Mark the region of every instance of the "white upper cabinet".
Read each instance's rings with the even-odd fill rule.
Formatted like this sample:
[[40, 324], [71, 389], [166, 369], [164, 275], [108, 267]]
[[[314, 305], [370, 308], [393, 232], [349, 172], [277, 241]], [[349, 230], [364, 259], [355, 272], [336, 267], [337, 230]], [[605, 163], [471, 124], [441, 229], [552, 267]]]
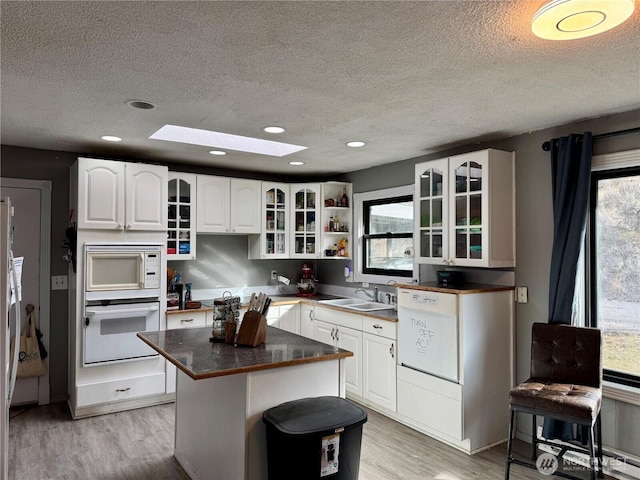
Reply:
[[232, 178], [230, 184], [230, 192], [231, 198], [230, 205], [231, 229], [232, 233], [251, 234], [261, 232], [260, 213], [261, 181], [255, 180]]
[[230, 233], [230, 178], [205, 175], [197, 175], [197, 182], [196, 191], [197, 198], [196, 227], [197, 233]]
[[261, 182], [257, 180], [240, 179], [205, 175], [197, 175], [197, 233], [237, 233], [241, 234], [254, 233], [260, 233], [260, 200]]
[[261, 216], [262, 230], [260, 235], [250, 235], [249, 240], [249, 258], [254, 259], [279, 258], [289, 258], [290, 224], [289, 214], [290, 194], [289, 184], [268, 182], [262, 182], [262, 205]]
[[196, 175], [188, 173], [169, 172], [168, 192], [168, 218], [167, 241], [167, 260], [187, 260], [196, 258], [196, 244], [195, 227], [196, 205]]
[[415, 171], [414, 219], [415, 225], [414, 237], [416, 245], [415, 258], [417, 263], [458, 266], [499, 267], [515, 267], [515, 153], [489, 149], [416, 164]]
[[320, 233], [320, 193], [321, 188], [319, 183], [311, 184], [294, 184], [290, 185], [292, 204], [290, 225], [292, 225], [292, 234], [290, 239], [292, 246], [290, 258], [319, 258], [321, 252], [319, 247]]
[[168, 167], [135, 163], [130, 163], [99, 159], [79, 158], [77, 163], [78, 201], [78, 209], [77, 216], [79, 229], [97, 229], [143, 231], [166, 231], [167, 225]]

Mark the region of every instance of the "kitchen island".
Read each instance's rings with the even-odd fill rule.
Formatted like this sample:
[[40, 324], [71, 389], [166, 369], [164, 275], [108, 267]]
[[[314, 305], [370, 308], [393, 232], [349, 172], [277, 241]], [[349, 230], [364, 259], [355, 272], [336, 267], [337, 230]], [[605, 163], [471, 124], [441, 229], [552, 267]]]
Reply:
[[176, 395], [175, 439], [174, 456], [192, 479], [267, 480], [266, 430], [261, 417], [264, 411], [283, 402], [304, 398], [328, 395], [345, 397], [344, 359], [354, 354], [348, 351], [267, 326], [266, 342], [254, 348], [209, 342], [211, 327], [203, 327], [137, 333], [139, 337], [178, 368]]

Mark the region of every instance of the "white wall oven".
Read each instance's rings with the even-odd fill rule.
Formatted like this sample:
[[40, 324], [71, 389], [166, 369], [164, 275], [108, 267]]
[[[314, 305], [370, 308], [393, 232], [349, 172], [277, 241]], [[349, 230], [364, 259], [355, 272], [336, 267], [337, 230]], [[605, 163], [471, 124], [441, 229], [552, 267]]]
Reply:
[[137, 332], [160, 330], [161, 274], [160, 269], [162, 264], [163, 244], [142, 243], [138, 244], [130, 243], [86, 243], [85, 248], [85, 281], [83, 323], [83, 366], [93, 366], [109, 363], [157, 358], [158, 354], [137, 337]]
[[89, 305], [85, 306], [84, 327], [84, 348], [83, 357], [85, 366], [100, 364], [106, 362], [134, 360], [158, 356], [157, 352], [151, 348], [136, 336], [137, 332], [159, 330], [160, 324], [160, 304], [158, 300], [149, 302], [121, 303], [109, 303], [105, 305]]

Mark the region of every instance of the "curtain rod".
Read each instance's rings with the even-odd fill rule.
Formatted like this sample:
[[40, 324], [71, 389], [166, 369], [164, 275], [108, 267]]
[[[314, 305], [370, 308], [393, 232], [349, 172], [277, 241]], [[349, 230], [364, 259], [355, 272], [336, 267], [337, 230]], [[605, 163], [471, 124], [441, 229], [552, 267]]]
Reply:
[[[611, 137], [640, 132], [640, 127], [636, 127], [634, 128], [617, 131], [596, 135], [592, 136], [593, 141], [605, 138]], [[547, 141], [542, 144], [542, 149], [545, 151], [549, 151], [551, 146], [550, 141]]]

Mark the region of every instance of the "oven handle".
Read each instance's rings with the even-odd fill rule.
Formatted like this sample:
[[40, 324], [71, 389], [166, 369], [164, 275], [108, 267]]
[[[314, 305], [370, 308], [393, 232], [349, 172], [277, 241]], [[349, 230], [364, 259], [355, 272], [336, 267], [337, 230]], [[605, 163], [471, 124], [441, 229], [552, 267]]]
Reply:
[[85, 313], [89, 316], [99, 314], [114, 314], [129, 313], [143, 311], [150, 312], [159, 310], [159, 307], [148, 307], [144, 308], [125, 309], [119, 310], [106, 310], [102, 311], [90, 310], [87, 309]]

